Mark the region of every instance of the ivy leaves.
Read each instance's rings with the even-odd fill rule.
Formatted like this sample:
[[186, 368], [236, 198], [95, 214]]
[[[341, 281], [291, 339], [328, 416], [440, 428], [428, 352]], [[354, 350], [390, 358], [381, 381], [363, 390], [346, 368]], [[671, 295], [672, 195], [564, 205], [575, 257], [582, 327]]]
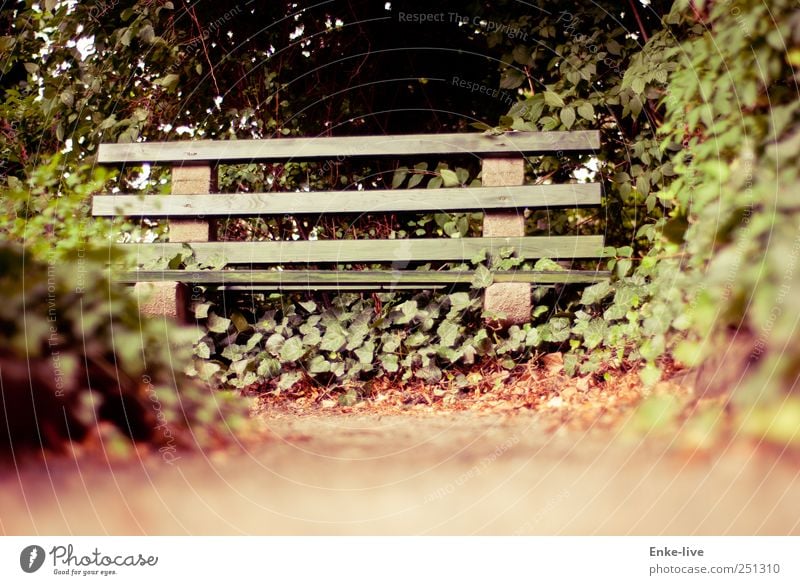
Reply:
[[[227, 331], [231, 324], [231, 320], [212, 313], [212, 314], [208, 316], [207, 323], [208, 330], [214, 333], [223, 333]], [[198, 315], [207, 314], [208, 307], [204, 306], [199, 312]]]
[[[305, 349], [302, 337], [294, 336], [282, 342], [278, 355], [283, 363], [296, 362], [305, 354]], [[274, 335], [280, 338], [280, 335], [276, 334]]]
[[544, 100], [546, 105], [552, 108], [563, 108], [567, 105], [564, 100], [560, 94], [552, 90], [544, 91]]
[[484, 289], [491, 285], [493, 281], [492, 275], [488, 268], [482, 264], [477, 266], [472, 280], [472, 286], [477, 289]]
[[[353, 293], [335, 296], [327, 308], [310, 300], [285, 298], [273, 305], [263, 305], [258, 318], [251, 317], [246, 328], [236, 328], [232, 315], [244, 313], [235, 310], [227, 317], [218, 316], [218, 305], [201, 302], [196, 305], [196, 317], [207, 315], [201, 321], [207, 333], [195, 344], [196, 370], [201, 377], [217, 385], [241, 388], [256, 384], [264, 384], [278, 392], [288, 389], [302, 380], [314, 379], [323, 384], [341, 385], [378, 376], [399, 376], [404, 380], [415, 378], [433, 384], [442, 378], [442, 369], [455, 364], [473, 364], [478, 357], [503, 356], [511, 365], [545, 341], [560, 343], [570, 336], [567, 320], [512, 328], [504, 333], [484, 327], [480, 292], [459, 291], [448, 294], [421, 292], [411, 298], [385, 293], [376, 295], [381, 310], [377, 312], [372, 300]], [[539, 306], [534, 318], [544, 319], [547, 313], [546, 307]]]
[[426, 187], [430, 189], [460, 187], [466, 186], [470, 175], [467, 169], [459, 167], [452, 171], [446, 163], [439, 163], [433, 171], [428, 171], [428, 163], [422, 162], [417, 164], [411, 169], [406, 166], [401, 166], [396, 169], [392, 177], [391, 187], [398, 190], [408, 179], [407, 188], [412, 189], [420, 185], [427, 178]]

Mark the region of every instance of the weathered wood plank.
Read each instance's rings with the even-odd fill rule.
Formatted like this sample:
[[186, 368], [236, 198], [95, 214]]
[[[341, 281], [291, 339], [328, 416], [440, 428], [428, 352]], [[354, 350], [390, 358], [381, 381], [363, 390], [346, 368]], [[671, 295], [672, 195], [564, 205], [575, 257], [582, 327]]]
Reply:
[[380, 285], [366, 284], [347, 285], [289, 284], [261, 285], [224, 285], [217, 287], [219, 290], [233, 292], [314, 292], [330, 291], [335, 292], [379, 292], [419, 290], [442, 290], [453, 287], [454, 285], [439, 284], [422, 286], [418, 285], [398, 285], [388, 284]]
[[[197, 260], [204, 263], [217, 265], [240, 264], [341, 263], [433, 261], [467, 261], [483, 250], [490, 254], [498, 254], [502, 248], [512, 247], [518, 255], [528, 259], [541, 258], [565, 259], [603, 257], [604, 236], [536, 236], [529, 237], [464, 238], [460, 239], [442, 238], [383, 240], [349, 240], [193, 243], [191, 247]], [[121, 244], [122, 249], [138, 258], [141, 264], [160, 258], [170, 258], [187, 249], [186, 245], [177, 243]]]
[[296, 193], [271, 193], [201, 194], [181, 196], [115, 194], [93, 196], [92, 215], [97, 216], [158, 217], [227, 216], [257, 216], [275, 214], [322, 214], [363, 212], [372, 213], [403, 211], [427, 211], [574, 207], [581, 205], [596, 205], [600, 203], [601, 188], [599, 183], [562, 184], [434, 190], [417, 189], [403, 190], [347, 191]]
[[580, 150], [589, 151], [598, 149], [600, 144], [599, 131], [559, 131], [555, 132], [511, 132], [495, 136], [474, 133], [336, 137], [284, 138], [257, 140], [211, 140], [113, 144], [100, 144], [97, 159], [99, 163], [210, 161], [298, 160], [319, 158], [338, 159], [374, 156], [420, 156], [432, 154], [516, 154]]
[[[378, 271], [292, 270], [283, 271], [271, 270], [172, 270], [154, 271], [142, 270], [122, 273], [115, 277], [116, 282], [129, 283], [136, 282], [179, 281], [200, 284], [249, 285], [269, 285], [283, 287], [299, 287], [302, 291], [307, 287], [336, 289], [342, 287], [369, 285], [380, 287], [388, 286], [407, 289], [428, 288], [438, 285], [470, 284], [475, 271], [416, 271], [410, 270], [388, 271]], [[606, 271], [566, 271], [502, 271], [493, 273], [493, 281], [499, 283], [519, 282], [526, 283], [559, 284], [597, 282], [609, 278], [610, 273]]]

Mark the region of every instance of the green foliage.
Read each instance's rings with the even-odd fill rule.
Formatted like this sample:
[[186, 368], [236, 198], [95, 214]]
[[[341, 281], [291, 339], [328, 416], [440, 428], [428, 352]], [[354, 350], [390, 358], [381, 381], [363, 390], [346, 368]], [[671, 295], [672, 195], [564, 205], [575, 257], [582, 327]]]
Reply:
[[182, 372], [192, 360], [191, 346], [197, 338], [197, 331], [160, 320], [142, 319], [136, 297], [109, 282], [109, 262], [121, 263], [114, 245], [125, 230], [127, 237], [136, 237], [138, 226], [89, 218], [90, 195], [102, 189], [109, 179], [108, 171], [81, 166], [70, 172], [65, 170], [62, 158], [56, 155], [52, 160], [32, 170], [25, 183], [9, 175], [0, 193], [0, 298], [0, 376], [4, 407], [1, 419], [0, 451], [48, 448], [62, 450], [107, 427], [115, 428], [119, 436], [157, 446], [166, 460], [175, 460], [179, 449], [191, 446], [208, 448], [228, 442], [251, 427], [248, 401], [228, 393], [214, 393]]
[[[165, 93], [149, 71], [149, 65], [165, 64], [174, 52], [168, 39], [154, 34], [154, 26], [166, 22], [173, 7], [171, 2], [138, 3], [126, 8], [117, 3], [61, 3], [51, 6], [47, 3], [39, 8], [28, 2], [24, 8], [8, 12], [3, 21], [5, 28], [0, 46], [1, 75], [17, 80], [21, 71], [26, 73], [24, 80], [6, 89], [5, 99], [0, 105], [0, 116], [8, 121], [8, 128], [0, 134], [0, 150], [8, 166], [7, 172], [16, 175], [42, 164], [38, 153], [49, 155], [62, 150], [72, 162], [92, 154], [100, 137], [133, 142], [158, 116], [158, 98]], [[130, 91], [137, 86], [142, 96], [150, 93], [149, 99], [130, 100]], [[82, 53], [77, 44], [93, 38], [92, 51]], [[96, 18], [101, 9], [105, 18]]]
[[[793, 4], [781, 0], [767, 7], [756, 1], [737, 5], [735, 12], [721, 2], [699, 9], [678, 1], [666, 19], [664, 29], [653, 34], [642, 50], [631, 57], [619, 85], [621, 115], [639, 118], [647, 112], [652, 136], [635, 138], [624, 147], [638, 159], [624, 170], [614, 167], [609, 204], [613, 207], [614, 190], [628, 209], [640, 209], [646, 223], [637, 226], [633, 249], [616, 248], [608, 267], [615, 270], [617, 281], [587, 288], [581, 301], [585, 308], [575, 314], [572, 347], [579, 356], [585, 349], [587, 356], [572, 362], [580, 371], [590, 370], [595, 361], [614, 363], [623, 357], [646, 362], [641, 378], [650, 385], [661, 378], [660, 361], [669, 354], [689, 366], [699, 365], [713, 352], [723, 351], [732, 331], [749, 346], [750, 373], [734, 398], [743, 407], [758, 403], [759, 413], [772, 412], [765, 405], [782, 403], [785, 390], [793, 388], [800, 364], [794, 320], [783, 316], [797, 314], [800, 295], [800, 272], [796, 270], [798, 218], [791, 194], [799, 189], [795, 160], [800, 144], [800, 110], [795, 83], [797, 56], [789, 48], [798, 36]], [[744, 372], [748, 363], [733, 363], [726, 367]], [[632, 101], [634, 94], [641, 98], [641, 104]], [[559, 107], [551, 97], [549, 107]]]
[[[482, 359], [501, 359], [513, 364], [530, 358], [534, 353], [556, 349], [571, 336], [569, 320], [551, 317], [546, 305], [536, 306], [530, 323], [500, 331], [486, 324], [479, 290], [444, 293], [422, 291], [411, 296], [398, 293], [361, 294], [345, 293], [314, 301], [302, 296], [273, 295], [260, 301], [240, 299], [236, 306], [225, 306], [222, 299], [198, 302], [194, 307], [195, 316], [207, 333], [194, 345], [195, 363], [189, 372], [218, 387], [254, 388], [276, 392], [286, 391], [302, 381], [331, 387], [348, 388], [352, 383], [386, 376], [406, 381], [416, 379], [432, 384], [451, 376], [446, 370], [475, 364]], [[208, 291], [208, 299], [215, 299], [214, 291]], [[544, 289], [536, 295], [545, 296]]]
[[231, 440], [231, 434], [246, 429], [249, 407], [241, 398], [226, 394], [210, 394], [208, 389], [185, 376], [181, 370], [191, 357], [191, 346], [197, 335], [196, 330], [179, 328], [163, 320], [141, 318], [136, 299], [110, 285], [104, 275], [106, 252], [89, 249], [60, 256], [54, 251], [40, 259], [14, 245], [0, 244], [0, 333], [0, 373], [4, 408], [0, 423], [5, 431], [0, 436], [0, 451], [11, 450], [18, 454], [26, 449], [65, 449], [70, 442], [78, 443], [103, 424], [113, 425], [124, 437], [157, 445], [166, 459], [174, 460], [179, 449], [190, 446], [211, 447]]
[[[302, 295], [276, 295], [232, 298], [209, 289], [201, 300], [199, 286], [195, 290], [194, 316], [207, 332], [195, 347], [195, 364], [188, 372], [218, 387], [287, 389], [310, 378], [324, 385], [344, 387], [355, 381], [389, 375], [407, 380], [417, 378], [432, 383], [440, 381], [443, 367], [472, 365], [484, 358], [501, 358], [507, 363], [529, 358], [535, 350], [556, 350], [570, 338], [569, 320], [561, 317], [548, 320], [553, 305], [574, 299], [575, 287], [534, 287], [534, 298], [541, 302], [533, 311], [530, 323], [501, 332], [485, 323], [505, 316], [481, 312], [483, 290], [493, 282], [493, 273], [513, 269], [559, 271], [565, 268], [548, 259], [529, 261], [516, 255], [513, 247], [507, 247], [490, 259], [484, 250], [472, 259], [474, 266], [443, 264], [439, 269], [475, 269], [471, 290], [444, 294], [423, 290], [411, 296], [407, 293]], [[167, 266], [199, 270], [210, 268], [195, 261], [190, 244], [176, 258], [160, 258], [147, 265], [149, 270]], [[443, 226], [456, 214], [440, 214]], [[422, 265], [419, 270], [431, 270], [430, 265]], [[369, 268], [387, 269], [378, 263]]]
[[113, 175], [101, 167], [94, 169], [83, 165], [71, 172], [66, 170], [61, 156], [56, 155], [50, 160], [32, 170], [29, 179], [22, 181], [12, 176], [6, 177], [6, 185], [0, 198], [0, 237], [26, 245], [27, 251], [40, 258], [47, 256], [60, 260], [66, 256], [88, 248], [100, 248], [105, 244], [108, 249], [109, 259], [113, 256], [112, 245], [121, 236], [123, 229], [133, 236], [137, 228], [131, 224], [90, 217], [91, 195], [100, 192]]
[[[685, 40], [666, 56], [679, 64], [669, 78], [669, 92], [663, 98], [665, 113], [661, 143], [669, 150], [677, 178], [658, 197], [674, 206], [669, 224], [663, 226], [668, 240], [663, 246], [666, 253], [683, 250], [687, 258], [677, 284], [682, 287], [684, 301], [673, 324], [704, 352], [710, 341], [732, 329], [752, 340], [751, 357], [758, 363], [736, 400], [746, 403], [782, 399], [783, 391], [793, 386], [800, 364], [794, 319], [782, 317], [796, 314], [800, 297], [800, 271], [797, 270], [798, 208], [791, 202], [800, 185], [796, 158], [800, 148], [800, 103], [796, 88], [796, 54], [790, 50], [800, 35], [793, 2], [778, 0], [768, 6], [754, 1], [739, 4], [735, 12], [720, 3], [707, 6], [700, 15], [679, 1], [667, 20], [671, 30]], [[666, 233], [671, 224], [681, 222], [678, 233]]]
[[[510, 87], [518, 89], [522, 97], [500, 121], [502, 126], [513, 130], [532, 131], [600, 129], [602, 147], [590, 156], [574, 157], [562, 153], [530, 158], [533, 176], [538, 181], [568, 182], [588, 179], [601, 181], [605, 187], [604, 218], [594, 210], [575, 210], [562, 214], [547, 211], [530, 213], [528, 230], [549, 233], [596, 233], [601, 228], [611, 246], [633, 246], [637, 254], [646, 252], [653, 244], [654, 234], [645, 227], [659, 223], [667, 210], [653, 193], [674, 174], [655, 134], [658, 126], [657, 101], [665, 91], [668, 74], [676, 64], [663, 58], [663, 53], [675, 43], [667, 31], [659, 31], [657, 22], [648, 19], [650, 40], [643, 49], [637, 38], [642, 34], [634, 20], [629, 27], [620, 25], [619, 5], [596, 3], [574, 6], [557, 11], [542, 3], [542, 18], [511, 17], [509, 25], [525, 32], [526, 45], [517, 39], [499, 35], [493, 40], [506, 51], [501, 60], [501, 79], [511, 77]], [[650, 5], [650, 15], [656, 16], [665, 6], [656, 1]], [[626, 18], [633, 17], [626, 8]]]

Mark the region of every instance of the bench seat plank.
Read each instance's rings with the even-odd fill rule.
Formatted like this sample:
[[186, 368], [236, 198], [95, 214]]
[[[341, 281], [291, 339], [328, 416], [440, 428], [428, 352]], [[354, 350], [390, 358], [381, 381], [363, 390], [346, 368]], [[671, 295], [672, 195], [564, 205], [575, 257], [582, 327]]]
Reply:
[[339, 285], [319, 284], [281, 283], [273, 285], [259, 285], [255, 284], [239, 285], [220, 285], [217, 290], [232, 292], [320, 292], [330, 291], [338, 293], [349, 292], [380, 292], [403, 291], [437, 290], [442, 290], [451, 288], [455, 285], [440, 284], [421, 286], [416, 284], [412, 285], [392, 284], [343, 284]]
[[[355, 270], [342, 271], [330, 270], [247, 270], [243, 271], [233, 270], [165, 270], [159, 271], [141, 270], [121, 273], [115, 276], [115, 280], [122, 283], [176, 281], [198, 284], [255, 285], [270, 285], [279, 288], [297, 288], [304, 291], [306, 287], [338, 289], [365, 285], [380, 288], [386, 287], [419, 289], [461, 284], [470, 284], [476, 271], [424, 271], [402, 270], [395, 271]], [[565, 270], [561, 271], [502, 271], [493, 273], [493, 282], [502, 283], [565, 284], [598, 282], [609, 278], [610, 273], [606, 271], [589, 271]]]
[[158, 142], [145, 142], [114, 144], [106, 143], [99, 145], [97, 163], [182, 162], [281, 160], [289, 162], [317, 158], [337, 160], [354, 157], [448, 155], [455, 156], [462, 154], [496, 154], [519, 155], [523, 153], [542, 153], [564, 151], [596, 151], [600, 145], [599, 131], [553, 131], [549, 132], [509, 132], [497, 135], [467, 133], [376, 136], [281, 138], [250, 140], [209, 140]]
[[318, 240], [247, 242], [159, 243], [142, 243], [120, 244], [122, 249], [144, 263], [162, 258], [172, 258], [190, 246], [198, 262], [222, 266], [236, 264], [344, 263], [434, 261], [469, 261], [482, 251], [496, 255], [505, 248], [512, 247], [518, 256], [529, 259], [548, 258], [556, 259], [597, 258], [603, 257], [604, 243], [603, 236], [549, 236], [473, 238], [437, 238], [366, 240]]
[[97, 216], [159, 217], [226, 216], [255, 216], [275, 214], [323, 214], [344, 213], [423, 212], [428, 211], [571, 207], [583, 205], [596, 205], [600, 203], [601, 188], [599, 183], [561, 184], [438, 190], [417, 189], [407, 190], [344, 191], [296, 193], [256, 193], [177, 195], [152, 195], [146, 196], [127, 194], [101, 195], [93, 197], [92, 215]]

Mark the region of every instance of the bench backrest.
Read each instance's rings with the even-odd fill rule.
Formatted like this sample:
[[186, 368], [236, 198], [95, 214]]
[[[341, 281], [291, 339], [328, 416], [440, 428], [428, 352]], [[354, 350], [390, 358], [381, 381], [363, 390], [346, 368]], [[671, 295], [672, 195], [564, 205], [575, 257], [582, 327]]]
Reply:
[[[264, 264], [340, 262], [467, 261], [483, 248], [490, 253], [511, 245], [524, 258], [545, 257], [567, 259], [600, 257], [603, 247], [603, 236], [524, 237], [522, 210], [598, 205], [602, 194], [598, 183], [523, 185], [525, 154], [593, 151], [599, 147], [599, 132], [591, 131], [533, 133], [415, 135], [153, 143], [101, 144], [98, 155], [99, 163], [171, 163], [173, 167], [172, 196], [121, 194], [96, 196], [93, 200], [94, 216], [171, 217], [170, 241], [198, 243], [192, 247], [200, 261], [219, 255], [230, 264]], [[483, 187], [465, 189], [354, 190], [300, 193], [214, 193], [212, 166], [216, 163], [289, 162], [313, 159], [331, 159], [423, 156], [432, 154], [483, 156]], [[179, 221], [190, 218], [308, 214], [469, 211], [485, 210], [484, 238], [444, 239], [291, 241], [207, 243], [211, 236], [204, 223]], [[167, 254], [178, 246], [160, 245], [153, 253]]]
[[[222, 284], [227, 288], [263, 288], [283, 290], [391, 290], [413, 288], [441, 288], [470, 283], [473, 272], [461, 270], [425, 271], [403, 269], [411, 263], [468, 262], [483, 250], [492, 256], [510, 248], [525, 259], [548, 258], [566, 260], [603, 257], [604, 242], [602, 235], [525, 236], [524, 209], [549, 209], [600, 205], [602, 189], [598, 183], [525, 185], [525, 155], [555, 153], [560, 158], [570, 152], [591, 152], [599, 148], [599, 133], [595, 131], [569, 132], [376, 136], [117, 144], [101, 144], [97, 161], [104, 164], [168, 163], [172, 165], [172, 195], [101, 194], [93, 199], [94, 216], [168, 217], [170, 243], [128, 244], [140, 259], [175, 256], [189, 243], [198, 261], [247, 266], [248, 270], [182, 271], [140, 271], [119, 275], [121, 282], [184, 282]], [[292, 193], [282, 192], [215, 194], [214, 171], [216, 163], [293, 162], [316, 159], [341, 161], [347, 158], [422, 157], [430, 155], [480, 156], [482, 187], [472, 188], [354, 190]], [[451, 238], [300, 240], [211, 242], [210, 217], [399, 212], [449, 212], [483, 210], [483, 237]], [[588, 271], [523, 272], [514, 270], [496, 274], [484, 297], [484, 307], [492, 314], [510, 315], [507, 322], [526, 322], [531, 314], [530, 284], [593, 282], [607, 277], [607, 273]], [[336, 264], [392, 263], [392, 271], [337, 271]], [[157, 313], [168, 303], [162, 298], [153, 302]], [[167, 312], [180, 316], [179, 301]], [[333, 264], [333, 268], [319, 269], [319, 265]], [[267, 271], [257, 265], [274, 266]]]

